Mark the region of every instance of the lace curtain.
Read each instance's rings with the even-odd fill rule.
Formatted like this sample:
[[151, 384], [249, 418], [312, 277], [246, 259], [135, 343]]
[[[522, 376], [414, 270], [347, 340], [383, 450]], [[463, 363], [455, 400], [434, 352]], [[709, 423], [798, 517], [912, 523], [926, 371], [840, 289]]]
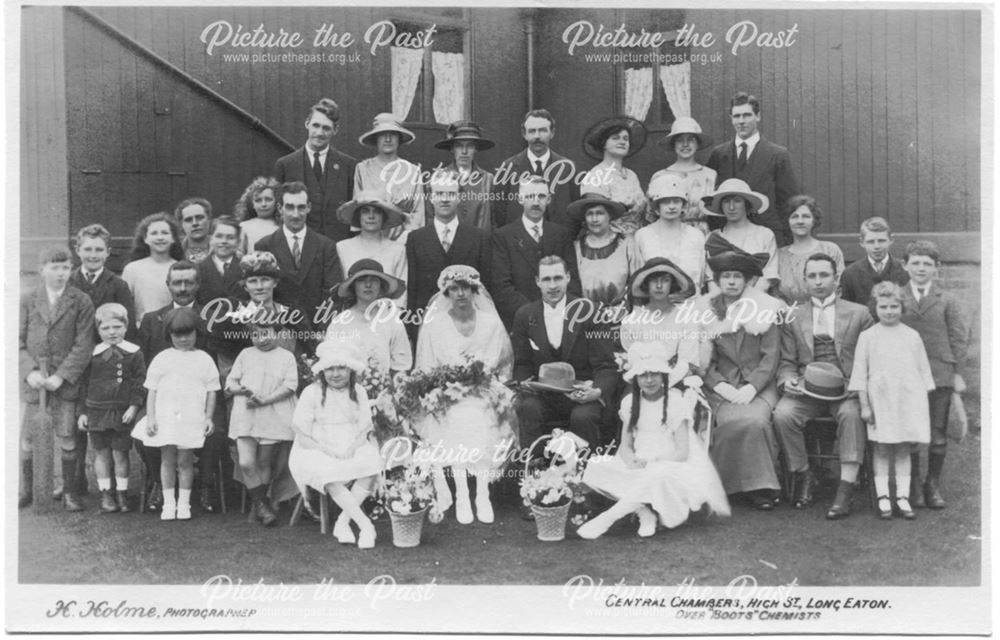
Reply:
[[644, 121], [650, 107], [653, 96], [653, 71], [651, 66], [638, 69], [625, 69], [625, 105], [624, 109], [625, 115], [632, 117], [640, 121]]
[[433, 107], [435, 119], [439, 124], [449, 124], [464, 118], [465, 108], [464, 102], [465, 96], [465, 55], [460, 53], [454, 53], [432, 52], [432, 68], [434, 76], [434, 86]]
[[691, 113], [691, 98], [690, 94], [691, 78], [691, 66], [689, 61], [674, 65], [665, 65], [660, 67], [660, 78], [667, 101], [675, 117], [689, 117]]
[[403, 47], [391, 47], [392, 114], [401, 121], [406, 121], [414, 98], [422, 67], [423, 50]]

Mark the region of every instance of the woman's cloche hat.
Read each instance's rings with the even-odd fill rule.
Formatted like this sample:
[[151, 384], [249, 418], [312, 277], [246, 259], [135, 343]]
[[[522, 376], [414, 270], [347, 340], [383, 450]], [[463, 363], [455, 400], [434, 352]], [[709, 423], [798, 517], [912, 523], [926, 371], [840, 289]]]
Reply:
[[566, 213], [568, 217], [575, 221], [581, 221], [590, 207], [597, 205], [604, 206], [608, 212], [612, 220], [616, 219], [624, 215], [627, 209], [625, 205], [611, 199], [609, 194], [599, 192], [600, 187], [588, 187], [590, 192], [583, 194], [581, 198], [569, 204], [566, 209]]
[[375, 191], [363, 191], [355, 195], [354, 199], [341, 205], [337, 211], [337, 218], [345, 224], [360, 228], [359, 209], [364, 206], [373, 206], [383, 212], [383, 229], [392, 228], [404, 224], [407, 218], [405, 213], [384, 198], [383, 194]]
[[406, 287], [405, 282], [400, 279], [386, 273], [381, 263], [375, 260], [366, 258], [357, 261], [349, 267], [348, 277], [344, 282], [331, 288], [330, 293], [342, 298], [350, 296], [353, 292], [353, 285], [360, 278], [366, 276], [374, 276], [380, 278], [385, 284], [387, 289], [383, 296], [387, 298], [395, 298], [404, 292]]
[[604, 144], [606, 140], [606, 134], [609, 130], [623, 127], [629, 131], [629, 150], [625, 157], [630, 157], [639, 152], [645, 143], [648, 131], [642, 122], [634, 118], [626, 116], [618, 116], [603, 119], [592, 125], [583, 138], [583, 150], [589, 157], [601, 160], [604, 156]]
[[461, 284], [472, 288], [481, 290], [483, 285], [479, 271], [469, 265], [456, 264], [449, 266], [442, 270], [437, 281], [437, 287], [443, 294], [452, 284]]
[[658, 142], [659, 145], [665, 147], [668, 152], [674, 152], [676, 138], [681, 135], [688, 134], [695, 136], [698, 141], [698, 150], [704, 149], [712, 144], [711, 140], [707, 135], [703, 133], [701, 127], [694, 118], [686, 116], [676, 118], [671, 126], [670, 132]]
[[280, 270], [276, 258], [271, 252], [261, 251], [251, 251], [241, 258], [239, 264], [244, 279], [254, 276], [265, 276], [277, 279], [280, 277]]
[[805, 366], [803, 378], [802, 391], [804, 395], [821, 400], [834, 401], [846, 398], [849, 393], [846, 389], [846, 381], [844, 375], [837, 366], [826, 362], [812, 362]]
[[695, 294], [696, 290], [694, 281], [686, 272], [673, 262], [666, 258], [658, 257], [649, 260], [641, 267], [635, 271], [628, 286], [629, 290], [634, 299], [645, 300], [649, 298], [649, 294], [641, 289], [648, 278], [659, 273], [665, 273], [671, 276], [672, 281], [670, 294], [675, 295], [679, 298], [687, 298]]
[[477, 150], [482, 151], [492, 148], [495, 144], [493, 141], [486, 138], [482, 135], [482, 128], [475, 122], [469, 120], [455, 121], [448, 127], [445, 139], [435, 143], [433, 147], [443, 150], [450, 150], [455, 142], [466, 141], [474, 142]]
[[359, 137], [359, 142], [364, 145], [371, 146], [375, 146], [377, 135], [384, 132], [394, 132], [400, 135], [400, 144], [410, 144], [415, 138], [415, 134], [403, 127], [398, 118], [393, 113], [379, 113], [374, 117], [373, 122], [372, 129], [366, 132]]
[[654, 176], [649, 185], [647, 194], [651, 202], [655, 204], [664, 199], [669, 198], [679, 198], [687, 202], [690, 200], [689, 195], [678, 175], [669, 173], [661, 173], [660, 175]]
[[706, 208], [712, 214], [724, 216], [721, 207], [721, 201], [728, 196], [739, 196], [744, 198], [748, 203], [752, 213], [761, 214], [769, 208], [769, 200], [767, 196], [761, 193], [753, 191], [745, 181], [735, 178], [730, 178], [721, 183], [713, 194], [701, 198]]
[[366, 366], [360, 349], [355, 343], [344, 340], [334, 339], [324, 341], [317, 346], [316, 351], [317, 360], [311, 367], [312, 373], [317, 374], [330, 367], [341, 366], [349, 368], [359, 374], [364, 373]]

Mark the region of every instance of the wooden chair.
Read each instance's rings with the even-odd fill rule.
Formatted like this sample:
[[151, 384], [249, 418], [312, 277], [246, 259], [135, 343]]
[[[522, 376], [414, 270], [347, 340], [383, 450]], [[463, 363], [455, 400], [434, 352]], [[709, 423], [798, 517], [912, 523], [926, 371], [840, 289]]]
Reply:
[[[837, 422], [831, 415], [807, 420], [803, 431], [810, 470], [814, 475], [818, 477], [817, 471], [821, 469], [826, 463], [835, 462], [839, 465], [840, 459], [837, 447]], [[866, 445], [862, 464], [858, 475], [857, 484], [866, 491], [870, 506], [876, 504], [876, 493], [872, 479], [872, 455], [870, 443]], [[783, 470], [785, 491], [790, 492], [792, 484], [792, 474], [787, 465], [783, 463]]]
[[[322, 534], [328, 533], [329, 529], [329, 498], [324, 491], [320, 499], [320, 529]], [[289, 526], [295, 526], [298, 522], [304, 509], [304, 503], [307, 493], [313, 489], [303, 487], [294, 507], [289, 522]]]

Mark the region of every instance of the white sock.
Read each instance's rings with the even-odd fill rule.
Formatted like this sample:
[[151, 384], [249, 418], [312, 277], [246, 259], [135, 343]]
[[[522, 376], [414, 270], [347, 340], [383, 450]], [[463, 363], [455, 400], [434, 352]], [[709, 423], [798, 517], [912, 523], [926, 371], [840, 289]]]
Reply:
[[100, 491], [109, 491], [111, 488], [111, 478], [98, 478], [98, 486]]
[[178, 498], [177, 502], [179, 505], [190, 506], [191, 489], [178, 489]]
[[897, 498], [906, 498], [908, 501], [910, 490], [911, 477], [908, 475], [904, 476], [896, 476], [896, 492]]
[[127, 477], [116, 477], [116, 481], [117, 491], [123, 491], [121, 492], [127, 491], [129, 482]]
[[889, 476], [875, 476], [874, 479], [877, 497], [887, 497], [890, 495], [889, 490]]
[[175, 490], [172, 488], [163, 488], [163, 497], [164, 507], [169, 506], [176, 509], [176, 501]]

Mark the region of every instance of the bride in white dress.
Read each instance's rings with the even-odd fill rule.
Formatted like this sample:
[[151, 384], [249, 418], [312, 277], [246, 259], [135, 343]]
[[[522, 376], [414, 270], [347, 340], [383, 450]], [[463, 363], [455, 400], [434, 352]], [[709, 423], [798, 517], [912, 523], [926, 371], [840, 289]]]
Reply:
[[[416, 352], [416, 370], [428, 371], [443, 365], [464, 365], [476, 360], [483, 362], [487, 371], [492, 374], [491, 393], [513, 395], [502, 383], [510, 378], [514, 361], [511, 343], [492, 301], [482, 284], [477, 270], [467, 265], [452, 265], [443, 270], [438, 281], [439, 292], [430, 301], [428, 314], [419, 334]], [[416, 428], [420, 436], [445, 454], [445, 464], [434, 468], [439, 510], [444, 511], [451, 505], [451, 494], [444, 477], [443, 466], [452, 466], [456, 486], [455, 503], [457, 520], [462, 524], [472, 523], [473, 515], [466, 473], [476, 478], [476, 515], [481, 522], [490, 523], [494, 518], [489, 493], [489, 481], [506, 460], [506, 453], [517, 441], [510, 421], [502, 420], [486, 398], [473, 395], [451, 406], [440, 420], [428, 415]]]

